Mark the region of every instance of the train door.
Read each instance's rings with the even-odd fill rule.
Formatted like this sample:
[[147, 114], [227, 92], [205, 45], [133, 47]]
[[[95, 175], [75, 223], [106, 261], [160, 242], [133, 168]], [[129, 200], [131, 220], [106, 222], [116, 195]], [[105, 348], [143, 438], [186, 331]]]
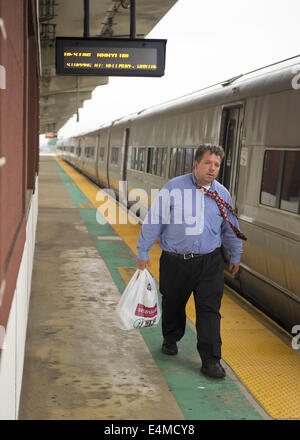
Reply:
[[107, 187], [109, 188], [111, 187], [110, 182], [109, 167], [110, 163], [111, 151], [111, 141], [112, 131], [114, 124], [114, 122], [112, 122], [109, 128], [107, 138], [107, 147], [106, 152], [107, 150], [106, 163], [106, 175]]
[[96, 140], [96, 146], [95, 163], [95, 168], [96, 178], [98, 182], [99, 180], [99, 164], [100, 146], [100, 135], [97, 135]]
[[130, 129], [127, 127], [124, 131], [122, 149], [123, 153], [122, 157], [121, 172], [122, 186], [121, 184], [120, 189], [121, 193], [119, 195], [119, 197], [120, 201], [127, 205], [127, 195], [128, 191], [127, 176], [128, 154], [129, 142]]
[[[238, 213], [238, 208], [236, 204], [240, 163], [240, 153], [242, 142], [243, 121], [244, 109], [242, 105], [238, 106], [223, 108], [220, 142], [225, 152], [225, 156], [222, 163], [219, 175], [219, 180], [230, 192], [234, 208]], [[230, 262], [230, 256], [226, 250], [222, 245], [222, 252], [225, 264], [225, 279], [231, 286], [237, 290], [240, 290], [240, 282], [237, 276], [233, 278], [231, 275], [228, 275], [228, 269]]]
[[130, 129], [128, 128], [126, 128], [124, 132], [123, 145], [123, 152], [124, 152], [122, 160], [122, 180], [125, 181], [127, 180], [127, 163], [128, 155], [129, 139]]
[[85, 142], [84, 138], [81, 138], [80, 140], [81, 152], [82, 156], [81, 157], [81, 167], [84, 171], [86, 164], [86, 157], [85, 146]]
[[240, 154], [242, 137], [244, 108], [241, 104], [240, 106], [225, 108], [223, 109], [221, 133], [221, 144], [225, 152], [225, 157], [222, 164], [219, 176], [219, 179], [224, 186], [229, 190], [234, 206], [236, 203], [237, 193], [239, 173]]

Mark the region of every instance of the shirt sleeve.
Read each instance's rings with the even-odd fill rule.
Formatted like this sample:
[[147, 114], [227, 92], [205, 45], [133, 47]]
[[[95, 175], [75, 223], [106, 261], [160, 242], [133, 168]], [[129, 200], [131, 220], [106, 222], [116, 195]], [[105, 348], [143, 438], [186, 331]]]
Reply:
[[163, 230], [164, 224], [169, 223], [170, 216], [169, 191], [165, 186], [159, 193], [148, 212], [141, 227], [136, 247], [138, 251], [137, 259], [142, 260], [149, 260], [148, 252], [152, 249], [153, 245]]
[[[236, 236], [229, 223], [224, 219], [223, 223], [221, 227], [221, 233], [222, 243], [227, 251], [229, 252], [230, 256], [230, 263], [239, 263], [241, 258], [242, 250], [242, 240]], [[237, 219], [232, 213], [227, 210], [227, 214], [234, 226], [236, 226], [239, 230], [239, 224]], [[228, 193], [226, 200], [232, 207], [232, 201], [230, 195]]]

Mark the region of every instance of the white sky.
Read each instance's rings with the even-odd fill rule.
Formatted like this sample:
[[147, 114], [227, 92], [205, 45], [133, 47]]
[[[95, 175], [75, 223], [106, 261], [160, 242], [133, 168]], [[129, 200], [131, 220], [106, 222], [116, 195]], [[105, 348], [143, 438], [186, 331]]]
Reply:
[[[242, 73], [300, 54], [299, 33], [300, 0], [179, 0], [169, 12], [146, 37], [167, 39], [165, 76], [160, 78], [143, 78], [109, 77], [109, 85], [96, 87], [91, 100], [85, 101], [83, 108], [79, 110], [80, 119], [79, 123], [75, 123], [75, 116], [59, 131], [59, 137], [73, 135], [128, 114], [185, 94], [192, 92]], [[139, 25], [137, 20], [137, 34], [139, 31]], [[184, 60], [179, 65], [178, 59]], [[136, 6], [138, 12], [138, 0]]]

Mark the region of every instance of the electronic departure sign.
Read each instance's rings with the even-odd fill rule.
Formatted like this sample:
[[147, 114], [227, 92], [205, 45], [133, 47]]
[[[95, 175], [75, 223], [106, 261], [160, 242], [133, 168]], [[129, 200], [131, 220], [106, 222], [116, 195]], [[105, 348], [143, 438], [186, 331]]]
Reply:
[[56, 37], [56, 73], [68, 75], [129, 76], [159, 77], [164, 75], [165, 63], [166, 40], [148, 39], [118, 39], [86, 38]]

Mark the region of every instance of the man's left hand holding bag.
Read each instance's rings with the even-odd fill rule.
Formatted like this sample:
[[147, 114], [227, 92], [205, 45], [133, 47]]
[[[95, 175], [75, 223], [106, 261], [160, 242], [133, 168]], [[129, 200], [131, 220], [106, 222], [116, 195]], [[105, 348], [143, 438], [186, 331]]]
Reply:
[[146, 268], [151, 268], [151, 265], [150, 260], [137, 260], [138, 265], [138, 269], [143, 270]]

